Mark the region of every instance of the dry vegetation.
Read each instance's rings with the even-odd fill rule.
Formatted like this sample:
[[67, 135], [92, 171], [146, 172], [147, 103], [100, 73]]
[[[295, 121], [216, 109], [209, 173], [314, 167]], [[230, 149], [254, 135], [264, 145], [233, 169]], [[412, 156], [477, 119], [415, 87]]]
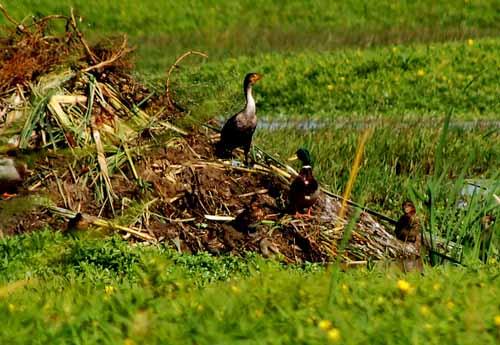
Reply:
[[[155, 94], [135, 80], [130, 73], [131, 63], [126, 39], [89, 46], [78, 28], [75, 16], [50, 16], [27, 25], [18, 23], [3, 11], [13, 24], [7, 37], [1, 39], [2, 45], [0, 77], [0, 134], [9, 140], [4, 146], [10, 155], [32, 154], [31, 175], [24, 185], [24, 191], [16, 198], [1, 203], [0, 212], [30, 199], [34, 206], [19, 212], [13, 211], [2, 232], [9, 234], [31, 231], [48, 223], [52, 228], [72, 233], [75, 228], [98, 228], [122, 232], [130, 241], [165, 242], [183, 252], [209, 251], [214, 253], [256, 251], [268, 256], [276, 255], [285, 262], [328, 261], [338, 253], [345, 229], [353, 229], [351, 238], [342, 257], [350, 261], [413, 256], [415, 248], [396, 239], [370, 215], [349, 210], [345, 217], [338, 217], [341, 207], [340, 198], [325, 191], [314, 209], [312, 218], [296, 219], [283, 212], [289, 181], [296, 173], [293, 168], [258, 149], [255, 167], [249, 169], [215, 159], [212, 146], [218, 135], [207, 126], [185, 130], [172, 124], [179, 115], [168, 91], [163, 95]], [[58, 35], [56, 21], [65, 23]], [[357, 219], [356, 224], [348, 225], [349, 219]]]

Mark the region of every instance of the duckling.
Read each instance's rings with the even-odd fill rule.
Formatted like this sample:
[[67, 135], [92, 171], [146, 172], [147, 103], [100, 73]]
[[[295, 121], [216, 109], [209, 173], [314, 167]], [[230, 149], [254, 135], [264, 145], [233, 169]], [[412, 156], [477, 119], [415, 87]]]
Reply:
[[262, 220], [265, 218], [265, 213], [260, 202], [259, 202], [258, 198], [254, 196], [248, 205], [246, 205], [243, 211], [239, 214], [236, 217], [232, 222], [232, 226], [240, 232], [245, 233], [255, 233], [260, 222]]
[[298, 219], [302, 216], [301, 212], [307, 207], [307, 216], [311, 216], [311, 208], [317, 200], [319, 196], [319, 186], [313, 175], [311, 161], [311, 157], [309, 151], [306, 149], [302, 148], [296, 151], [297, 158], [302, 161], [302, 167], [298, 175], [294, 180], [291, 185], [288, 200], [288, 209], [290, 213], [294, 213]]
[[250, 73], [246, 75], [243, 83], [246, 102], [245, 108], [228, 119], [222, 129], [220, 140], [215, 147], [215, 153], [220, 158], [230, 158], [233, 150], [239, 147], [243, 148], [245, 155], [245, 163], [249, 166], [248, 157], [253, 135], [257, 125], [256, 106], [252, 93], [252, 87], [256, 82], [262, 78], [262, 75], [255, 73]]
[[66, 229], [62, 233], [71, 237], [76, 238], [79, 236], [79, 231], [88, 229], [89, 225], [90, 225], [88, 217], [85, 217], [82, 213], [78, 212], [75, 216], [68, 221]]
[[416, 247], [420, 247], [421, 237], [420, 227], [420, 223], [418, 218], [416, 214], [416, 210], [414, 204], [410, 201], [405, 201], [402, 205], [403, 215], [399, 219], [396, 225], [395, 230], [395, 234], [398, 239], [404, 242], [408, 242], [415, 243]]
[[479, 249], [480, 259], [487, 263], [488, 256], [488, 252], [493, 239], [494, 229], [496, 218], [493, 214], [487, 214], [481, 218], [480, 221], [481, 230], [482, 230], [480, 237], [480, 247]]
[[4, 199], [8, 199], [15, 195], [17, 189], [23, 182], [28, 173], [26, 164], [9, 157], [7, 158], [0, 158], [0, 194]]

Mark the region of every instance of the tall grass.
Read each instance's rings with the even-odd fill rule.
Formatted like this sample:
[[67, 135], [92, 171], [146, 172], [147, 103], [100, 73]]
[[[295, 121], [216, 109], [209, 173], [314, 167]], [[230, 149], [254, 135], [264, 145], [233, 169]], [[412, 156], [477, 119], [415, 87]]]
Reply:
[[[375, 130], [366, 151], [356, 184], [353, 191], [354, 199], [364, 195], [369, 206], [383, 210], [399, 209], [402, 201], [410, 196], [407, 191], [412, 187], [420, 188], [435, 171], [436, 149], [441, 131], [441, 127], [419, 127], [417, 123], [399, 126], [397, 122], [388, 120], [373, 124]], [[287, 129], [279, 131], [257, 130], [255, 142], [270, 152], [275, 152], [282, 158], [292, 156], [297, 147], [304, 146], [309, 148], [315, 160], [315, 174], [319, 180], [335, 192], [340, 193], [347, 182], [351, 162], [355, 152], [361, 129], [353, 126], [342, 128], [325, 128], [307, 131], [299, 131], [295, 129]], [[481, 127], [467, 129], [455, 127], [449, 129], [442, 159], [444, 166], [442, 181], [446, 189], [459, 176], [493, 179], [498, 173], [496, 167], [500, 162], [500, 153], [498, 149], [499, 131]]]

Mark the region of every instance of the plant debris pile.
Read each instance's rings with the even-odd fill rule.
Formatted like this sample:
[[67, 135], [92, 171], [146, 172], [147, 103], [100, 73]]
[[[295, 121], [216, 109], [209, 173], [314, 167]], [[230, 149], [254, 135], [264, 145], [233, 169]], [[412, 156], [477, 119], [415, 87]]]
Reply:
[[[126, 39], [90, 47], [79, 30], [73, 11], [69, 16], [49, 16], [27, 25], [15, 22], [2, 7], [4, 14], [14, 26], [7, 38], [1, 38], [0, 71], [0, 144], [4, 153], [29, 157], [30, 175], [19, 194], [12, 199], [0, 201], [0, 216], [7, 220], [0, 224], [0, 235], [26, 232], [47, 225], [67, 233], [102, 230], [120, 233], [131, 242], [166, 243], [181, 252], [208, 251], [214, 253], [256, 251], [266, 256], [276, 256], [289, 263], [309, 261], [326, 262], [338, 255], [345, 229], [352, 229], [352, 235], [342, 255], [345, 260], [360, 260], [409, 257], [417, 254], [417, 249], [398, 240], [369, 214], [349, 209], [344, 217], [339, 217], [341, 204], [339, 200], [325, 192], [314, 207], [310, 218], [297, 219], [284, 211], [290, 182], [296, 171], [265, 152], [257, 151], [255, 166], [246, 169], [232, 161], [222, 161], [215, 158], [212, 146], [219, 136], [212, 129], [202, 127], [185, 130], [172, 123], [178, 116], [167, 91], [163, 96], [151, 92], [131, 77], [129, 52]], [[53, 34], [54, 21], [62, 21], [64, 29], [60, 35]], [[357, 219], [352, 227], [348, 225], [349, 219]]]

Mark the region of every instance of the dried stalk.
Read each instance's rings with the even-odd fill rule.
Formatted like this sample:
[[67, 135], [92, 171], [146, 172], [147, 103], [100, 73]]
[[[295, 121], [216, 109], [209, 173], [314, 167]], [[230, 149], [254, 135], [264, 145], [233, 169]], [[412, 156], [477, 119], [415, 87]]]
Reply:
[[206, 214], [205, 216], [204, 214], [204, 218], [208, 220], [214, 221], [218, 221], [225, 222], [232, 221], [236, 218], [232, 216], [224, 216], [210, 215]]
[[166, 93], [167, 105], [170, 106], [174, 106], [174, 102], [171, 100], [170, 95], [170, 78], [174, 68], [177, 68], [180, 62], [186, 57], [190, 55], [198, 55], [207, 58], [209, 56], [201, 52], [195, 51], [187, 51], [179, 57], [178, 57], [174, 63], [169, 69], [168, 74], [167, 72], [166, 87]]
[[16, 29], [26, 34], [30, 34], [29, 30], [27, 30], [23, 24], [19, 23], [12, 17], [9, 14], [5, 8], [1, 3], [0, 5], [0, 10], [7, 20], [9, 21], [16, 26]]
[[[109, 220], [92, 216], [82, 215], [84, 220], [90, 224], [101, 228], [113, 230], [118, 230], [123, 231], [136, 237], [142, 240], [150, 242], [156, 242], [156, 240], [153, 236], [141, 232], [137, 229], [116, 224]], [[48, 210], [65, 218], [74, 218], [78, 212], [71, 211], [71, 210], [55, 206], [48, 206], [47, 208]]]
[[84, 47], [89, 57], [90, 57], [94, 64], [98, 63], [97, 62], [97, 59], [95, 55], [91, 50], [83, 37], [83, 34], [79, 31], [77, 26], [76, 21], [74, 14], [74, 10], [72, 7], [70, 10], [71, 19], [70, 24], [75, 32], [80, 41]]
[[[119, 49], [108, 59], [92, 66], [90, 66], [80, 71], [84, 73], [85, 73], [93, 70], [103, 68], [109, 65], [110, 65], [121, 58], [134, 50], [135, 49], [129, 48], [127, 48], [127, 44], [128, 40], [126, 35], [123, 36], [123, 41]], [[85, 48], [88, 49], [88, 53], [91, 50], [87, 47]]]

